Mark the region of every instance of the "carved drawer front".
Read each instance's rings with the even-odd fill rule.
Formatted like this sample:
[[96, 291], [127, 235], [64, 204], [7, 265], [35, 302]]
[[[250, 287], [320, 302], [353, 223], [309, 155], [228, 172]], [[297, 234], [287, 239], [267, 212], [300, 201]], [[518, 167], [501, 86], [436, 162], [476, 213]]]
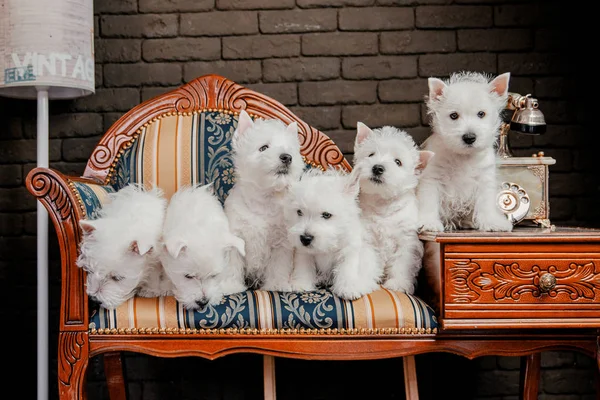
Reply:
[[573, 258], [567, 253], [553, 253], [513, 254], [508, 246], [506, 252], [493, 254], [470, 253], [471, 258], [460, 258], [467, 253], [445, 253], [444, 288], [442, 311], [442, 325], [446, 328], [460, 328], [487, 327], [491, 328], [538, 327], [556, 328], [561, 327], [600, 327], [600, 254], [582, 253], [571, 254], [575, 256], [592, 256], [588, 258]]

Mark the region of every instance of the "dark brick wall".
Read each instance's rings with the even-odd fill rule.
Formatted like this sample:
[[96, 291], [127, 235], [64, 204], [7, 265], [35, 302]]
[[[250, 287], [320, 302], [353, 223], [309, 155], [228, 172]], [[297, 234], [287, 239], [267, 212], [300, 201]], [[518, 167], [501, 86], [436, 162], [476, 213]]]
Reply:
[[[422, 99], [427, 90], [426, 78], [465, 69], [495, 73], [512, 72], [510, 91], [536, 94], [549, 125], [547, 135], [511, 137], [514, 150], [521, 156], [541, 150], [558, 161], [551, 169], [550, 189], [553, 223], [600, 227], [598, 166], [591, 119], [596, 111], [590, 97], [597, 92], [588, 55], [571, 45], [576, 42], [592, 44], [595, 25], [581, 1], [481, 0], [95, 0], [96, 94], [79, 100], [50, 102], [50, 166], [68, 174], [81, 174], [89, 154], [104, 131], [127, 110], [141, 102], [205, 73], [218, 73], [279, 100], [312, 125], [328, 133], [349, 156], [358, 119], [374, 126], [390, 124], [405, 128], [420, 142], [429, 134]], [[36, 367], [36, 203], [23, 186], [25, 175], [35, 165], [36, 141], [35, 102], [0, 98], [0, 245], [0, 268], [3, 333], [21, 353], [8, 359], [5, 382], [20, 382], [21, 398], [34, 398]], [[260, 355], [234, 355], [212, 362], [196, 358], [170, 360], [130, 354], [125, 360], [131, 399], [252, 399], [261, 397]], [[402, 398], [401, 360], [326, 362], [279, 359], [277, 364], [279, 399]], [[449, 354], [430, 354], [417, 357], [423, 398], [518, 399], [518, 359], [513, 357], [486, 357], [471, 361]], [[571, 352], [544, 353], [540, 398], [546, 400], [595, 400], [594, 360]], [[51, 398], [56, 398], [56, 351], [59, 291], [59, 263], [55, 232], [50, 227], [50, 311]], [[107, 398], [100, 358], [90, 365], [90, 399]], [[382, 376], [387, 369], [396, 376], [391, 382]]]

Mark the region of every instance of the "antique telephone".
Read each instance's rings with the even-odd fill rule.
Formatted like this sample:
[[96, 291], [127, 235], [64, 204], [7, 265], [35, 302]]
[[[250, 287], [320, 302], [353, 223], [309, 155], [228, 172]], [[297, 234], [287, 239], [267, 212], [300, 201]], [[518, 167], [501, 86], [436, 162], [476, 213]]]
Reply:
[[508, 136], [510, 130], [525, 134], [539, 135], [546, 133], [546, 125], [544, 115], [539, 109], [538, 101], [529, 94], [524, 96], [517, 93], [509, 93], [506, 107], [503, 111], [497, 153], [499, 157], [498, 164], [498, 176], [501, 187], [497, 197], [497, 205], [513, 223], [513, 225], [538, 225], [545, 228], [552, 228], [549, 217], [549, 204], [548, 193], [549, 165], [555, 164], [556, 160], [551, 157], [546, 157], [542, 151], [529, 157], [514, 157], [509, 149]]

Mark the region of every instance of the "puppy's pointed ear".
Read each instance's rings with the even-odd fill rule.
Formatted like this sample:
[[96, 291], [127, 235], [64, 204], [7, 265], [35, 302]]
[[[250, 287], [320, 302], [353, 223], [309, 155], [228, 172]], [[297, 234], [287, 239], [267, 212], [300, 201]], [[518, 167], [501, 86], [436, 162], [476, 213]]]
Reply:
[[355, 142], [355, 147], [356, 147], [363, 143], [373, 132], [368, 126], [363, 123], [359, 121], [358, 123], [357, 121], [357, 132]]
[[249, 115], [245, 110], [242, 110], [239, 115], [237, 128], [234, 134], [235, 137], [239, 137], [245, 134], [246, 131], [254, 125], [253, 121]]
[[429, 97], [431, 100], [435, 100], [442, 96], [443, 92], [447, 87], [447, 86], [441, 79], [430, 77], [428, 80], [429, 93]]
[[428, 163], [434, 155], [435, 153], [431, 151], [419, 151], [419, 162], [416, 168], [417, 174], [420, 174], [427, 167]]
[[245, 241], [237, 236], [230, 233], [227, 235], [226, 242], [226, 247], [229, 248], [235, 248], [244, 258], [245, 256]]
[[96, 222], [93, 220], [80, 220], [79, 223], [80, 226], [84, 235], [89, 235], [95, 231], [96, 227]]
[[294, 121], [287, 126], [286, 130], [287, 132], [296, 136], [298, 135], [298, 125], [296, 121]]
[[500, 97], [504, 97], [508, 94], [508, 90], [510, 77], [510, 72], [507, 72], [498, 76], [491, 81], [489, 85], [490, 85], [490, 92], [496, 92]]
[[140, 255], [144, 255], [151, 251], [153, 246], [149, 243], [145, 243], [144, 241], [136, 241], [138, 240], [131, 242], [130, 247], [129, 246], [130, 250], [131, 251]]
[[174, 258], [178, 258], [182, 251], [186, 251], [187, 247], [182, 241], [178, 240], [179, 241], [171, 241], [165, 244], [165, 247], [167, 252], [170, 256]]

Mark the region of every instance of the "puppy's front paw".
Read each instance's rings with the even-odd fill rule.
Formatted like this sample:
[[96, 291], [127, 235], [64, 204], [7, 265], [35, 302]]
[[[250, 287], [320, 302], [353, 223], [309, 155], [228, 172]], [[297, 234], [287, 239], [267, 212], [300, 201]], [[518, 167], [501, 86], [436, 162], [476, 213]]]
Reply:
[[291, 291], [294, 292], [308, 292], [317, 290], [316, 286], [313, 283], [309, 282], [292, 282], [291, 287]]
[[431, 218], [433, 219], [424, 219], [419, 222], [419, 232], [423, 232], [427, 231], [434, 232], [440, 232], [444, 231], [444, 227], [442, 223], [439, 219], [435, 219]]
[[513, 227], [512, 222], [503, 216], [497, 216], [484, 220], [480, 220], [477, 225], [478, 229], [482, 231], [499, 232], [508, 232], [512, 231]]
[[243, 283], [239, 282], [228, 282], [222, 285], [223, 295], [228, 295], [243, 292], [247, 290], [248, 289]]
[[267, 291], [288, 292], [289, 292], [293, 291], [292, 286], [289, 282], [278, 282], [275, 281], [271, 282], [265, 282], [265, 284], [260, 287], [260, 290]]
[[413, 282], [408, 281], [401, 279], [396, 278], [392, 279], [387, 279], [382, 286], [387, 289], [408, 294], [414, 294], [414, 287], [415, 286]]
[[343, 299], [348, 300], [355, 300], [360, 298], [365, 295], [369, 294], [379, 289], [380, 287], [379, 285], [373, 282], [372, 284], [368, 285], [363, 284], [347, 285], [344, 287], [332, 287], [332, 291], [334, 295]]

